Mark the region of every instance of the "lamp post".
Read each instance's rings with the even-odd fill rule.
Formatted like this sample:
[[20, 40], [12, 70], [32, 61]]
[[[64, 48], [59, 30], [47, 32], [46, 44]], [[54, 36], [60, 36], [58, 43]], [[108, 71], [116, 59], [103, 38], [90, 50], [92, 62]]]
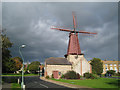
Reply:
[[22, 77], [21, 88], [23, 88], [24, 82], [24, 77], [23, 79], [24, 75], [24, 59], [20, 49], [25, 47], [26, 45], [24, 45], [24, 44], [19, 47], [19, 52], [22, 58], [23, 62], [22, 73]]

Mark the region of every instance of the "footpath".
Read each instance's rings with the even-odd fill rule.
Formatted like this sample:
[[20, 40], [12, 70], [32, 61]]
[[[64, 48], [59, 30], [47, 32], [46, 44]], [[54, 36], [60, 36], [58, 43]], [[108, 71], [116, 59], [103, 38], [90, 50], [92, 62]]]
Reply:
[[71, 84], [58, 81], [53, 81], [55, 80], [46, 79], [45, 77], [41, 77], [39, 78], [45, 81], [53, 83], [67, 87], [72, 88], [77, 88], [75, 89], [83, 88], [85, 90], [99, 90], [101, 89], [92, 88], [83, 86], [75, 85]]
[[6, 88], [10, 89], [11, 88], [11, 84], [9, 83], [4, 83], [2, 86], [3, 90]]

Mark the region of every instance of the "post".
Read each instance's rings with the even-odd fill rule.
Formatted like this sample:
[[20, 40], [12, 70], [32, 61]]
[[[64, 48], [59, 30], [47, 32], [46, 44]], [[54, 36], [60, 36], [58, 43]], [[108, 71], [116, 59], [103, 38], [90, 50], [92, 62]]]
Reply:
[[26, 46], [24, 45], [20, 46], [19, 48], [19, 52], [22, 58], [23, 62], [22, 73], [22, 77], [21, 88], [24, 88], [24, 59], [20, 50], [21, 47], [24, 48]]

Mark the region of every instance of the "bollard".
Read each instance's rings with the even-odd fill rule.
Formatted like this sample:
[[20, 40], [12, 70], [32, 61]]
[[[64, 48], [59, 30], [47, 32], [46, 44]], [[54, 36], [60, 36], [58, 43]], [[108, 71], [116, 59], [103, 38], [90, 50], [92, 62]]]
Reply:
[[23, 85], [23, 90], [25, 90], [25, 85]]
[[18, 85], [20, 83], [20, 79], [18, 77]]

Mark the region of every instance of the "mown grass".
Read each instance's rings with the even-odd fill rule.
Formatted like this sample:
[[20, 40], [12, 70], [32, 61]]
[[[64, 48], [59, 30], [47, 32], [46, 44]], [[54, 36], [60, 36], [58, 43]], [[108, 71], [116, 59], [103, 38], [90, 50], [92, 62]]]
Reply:
[[[8, 73], [6, 74], [2, 74], [2, 76], [22, 76], [22, 74], [17, 74], [9, 73], [11, 74]], [[24, 74], [24, 76], [38, 76], [38, 74]]]
[[21, 87], [21, 85], [16, 83], [11, 83], [11, 86], [12, 90], [22, 90]]
[[120, 80], [111, 78], [101, 78], [97, 79], [93, 79], [79, 80], [73, 80], [59, 79], [51, 79], [53, 80], [63, 82], [77, 85], [90, 87], [93, 88], [104, 88], [102, 89], [109, 88], [114, 88], [114, 89], [115, 90], [116, 87], [117, 90], [119, 85], [120, 86], [119, 84], [118, 86], [119, 83], [117, 82], [120, 82]]

